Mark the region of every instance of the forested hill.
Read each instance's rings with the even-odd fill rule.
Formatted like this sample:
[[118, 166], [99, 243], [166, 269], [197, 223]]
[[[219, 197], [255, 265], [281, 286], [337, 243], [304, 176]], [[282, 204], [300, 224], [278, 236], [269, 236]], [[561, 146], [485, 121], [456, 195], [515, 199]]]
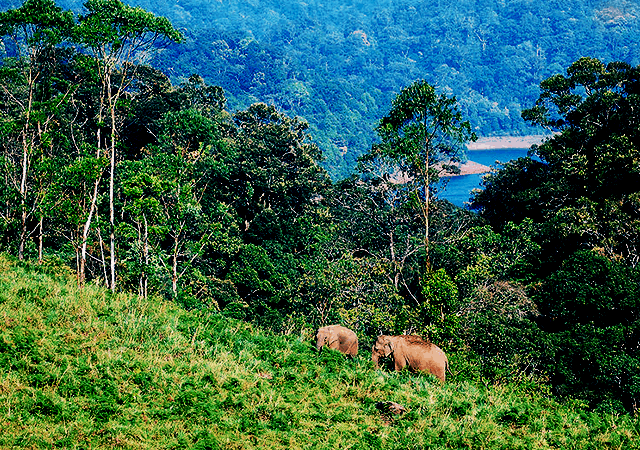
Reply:
[[[588, 56], [608, 62], [616, 60], [637, 65], [640, 61], [640, 9], [636, 3], [624, 0], [465, 0], [454, 2], [438, 0], [290, 0], [129, 0], [133, 4], [168, 18], [187, 35], [187, 43], [175, 45], [164, 52], [155, 64], [176, 79], [197, 72], [208, 83], [224, 87], [231, 109], [241, 109], [256, 101], [272, 102], [289, 115], [299, 115], [309, 122], [313, 136], [326, 157], [325, 166], [333, 176], [339, 178], [349, 173], [358, 155], [370, 148], [376, 122], [388, 111], [392, 98], [414, 80], [423, 78], [459, 100], [466, 118], [481, 136], [501, 134], [526, 134], [535, 132], [519, 118], [521, 109], [531, 107], [538, 97], [540, 81], [561, 72], [579, 57]], [[60, 0], [59, 5], [67, 9], [80, 10], [83, 0]]]

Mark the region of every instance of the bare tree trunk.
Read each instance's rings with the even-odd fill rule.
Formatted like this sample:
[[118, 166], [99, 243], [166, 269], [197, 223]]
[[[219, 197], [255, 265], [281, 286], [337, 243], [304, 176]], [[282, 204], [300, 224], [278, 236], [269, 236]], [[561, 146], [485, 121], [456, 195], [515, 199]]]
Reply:
[[91, 226], [92, 221], [96, 206], [98, 191], [99, 177], [94, 184], [94, 188], [93, 193], [91, 198], [91, 202], [89, 214], [86, 221], [83, 227], [81, 251], [79, 273], [79, 285], [80, 287], [84, 286], [85, 278], [85, 272], [87, 255], [87, 251], [88, 237]]
[[177, 257], [178, 259], [179, 236], [177, 233], [174, 239], [173, 259], [172, 270], [172, 291], [175, 300], [177, 297], [178, 267], [178, 262]]
[[43, 217], [41, 216], [39, 220], [39, 223], [38, 227], [39, 231], [38, 236], [38, 262], [41, 264], [43, 261], [43, 238], [44, 234], [43, 229]]
[[78, 226], [75, 231], [72, 235], [72, 242], [74, 242], [74, 247], [76, 262], [76, 275], [77, 285], [81, 287], [81, 273], [84, 274], [84, 268], [81, 269], [82, 262], [81, 257], [81, 246], [77, 245], [77, 237], [81, 234]]
[[114, 186], [115, 164], [115, 146], [112, 138], [111, 161], [111, 165], [109, 187], [109, 197], [110, 231], [110, 277], [111, 275], [110, 289], [115, 292], [116, 286], [116, 261], [115, 238], [115, 219], [114, 196]]
[[79, 287], [83, 287], [85, 282], [85, 275], [86, 257], [85, 252], [86, 254], [86, 245], [83, 244], [80, 254], [78, 271], [77, 282]]
[[110, 289], [115, 293], [116, 285], [116, 261], [115, 238], [115, 217], [114, 194], [115, 167], [116, 163], [116, 107], [114, 98], [111, 92], [111, 76], [107, 76], [107, 93], [110, 112], [111, 125], [110, 142], [110, 168], [109, 191], [110, 248], [110, 273], [111, 277], [110, 284]]
[[26, 222], [27, 216], [24, 201], [23, 199], [21, 218], [21, 228], [19, 244], [18, 253], [18, 259], [23, 261], [24, 257], [24, 252], [27, 234], [27, 227]]
[[104, 247], [105, 247], [101, 232], [99, 226], [97, 229], [101, 257], [101, 261], [103, 273], [105, 284], [105, 286], [109, 286], [109, 277], [107, 272], [106, 257], [104, 251]]
[[22, 160], [22, 170], [20, 182], [20, 200], [21, 222], [21, 228], [18, 252], [18, 260], [24, 260], [24, 252], [27, 235], [27, 207], [26, 203], [27, 189], [27, 180], [29, 160], [29, 155], [27, 138], [29, 115], [27, 112], [27, 123], [23, 129], [22, 144], [23, 149]]
[[[98, 192], [98, 188], [101, 177], [99, 174], [94, 182], [93, 191], [90, 201], [90, 209], [87, 218], [83, 227], [79, 270], [78, 279], [78, 283], [79, 287], [84, 286], [85, 280], [85, 275], [87, 252], [88, 237], [93, 217], [96, 207]], [[101, 134], [99, 128], [96, 135], [98, 145], [96, 154], [96, 158], [100, 159], [100, 146]]]
[[148, 223], [145, 215], [143, 215], [144, 223], [144, 228], [143, 251], [143, 261], [144, 263], [141, 283], [142, 283], [142, 295], [145, 300], [148, 296], [148, 275], [147, 271], [149, 266], [149, 255], [148, 232]]

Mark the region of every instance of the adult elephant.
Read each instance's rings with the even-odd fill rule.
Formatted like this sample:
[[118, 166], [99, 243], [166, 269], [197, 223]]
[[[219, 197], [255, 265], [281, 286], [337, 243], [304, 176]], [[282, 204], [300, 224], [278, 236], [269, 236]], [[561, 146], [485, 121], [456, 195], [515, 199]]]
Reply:
[[420, 336], [410, 335], [390, 336], [384, 335], [380, 335], [372, 348], [372, 359], [376, 369], [379, 367], [379, 360], [383, 357], [392, 357], [394, 361], [396, 371], [400, 371], [406, 366], [415, 371], [424, 371], [433, 374], [443, 382], [445, 381], [445, 373], [448, 368], [448, 360], [446, 355], [439, 347], [432, 343], [424, 340]]
[[338, 350], [346, 355], [352, 356], [356, 356], [358, 351], [358, 339], [355, 333], [351, 330], [345, 327], [338, 325], [329, 325], [318, 329], [316, 337], [316, 342], [317, 350], [320, 351], [325, 346], [329, 348]]

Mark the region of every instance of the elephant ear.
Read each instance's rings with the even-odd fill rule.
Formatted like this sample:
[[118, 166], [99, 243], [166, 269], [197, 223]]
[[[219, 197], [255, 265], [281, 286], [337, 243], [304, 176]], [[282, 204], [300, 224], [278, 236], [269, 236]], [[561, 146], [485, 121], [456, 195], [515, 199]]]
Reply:
[[385, 345], [385, 350], [389, 349], [387, 350], [389, 351], [385, 351], [386, 356], [390, 355], [395, 349], [395, 343], [390, 339]]

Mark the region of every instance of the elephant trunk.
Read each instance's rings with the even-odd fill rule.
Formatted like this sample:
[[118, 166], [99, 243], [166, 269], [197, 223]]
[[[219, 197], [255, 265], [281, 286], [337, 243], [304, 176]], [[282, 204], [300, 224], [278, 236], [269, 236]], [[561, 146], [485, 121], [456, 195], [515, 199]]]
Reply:
[[375, 353], [372, 353], [372, 360], [374, 364], [374, 368], [377, 369], [379, 368], [379, 355]]
[[318, 353], [321, 350], [324, 344], [325, 340], [324, 338], [319, 338], [317, 341], [317, 346], [316, 346]]

